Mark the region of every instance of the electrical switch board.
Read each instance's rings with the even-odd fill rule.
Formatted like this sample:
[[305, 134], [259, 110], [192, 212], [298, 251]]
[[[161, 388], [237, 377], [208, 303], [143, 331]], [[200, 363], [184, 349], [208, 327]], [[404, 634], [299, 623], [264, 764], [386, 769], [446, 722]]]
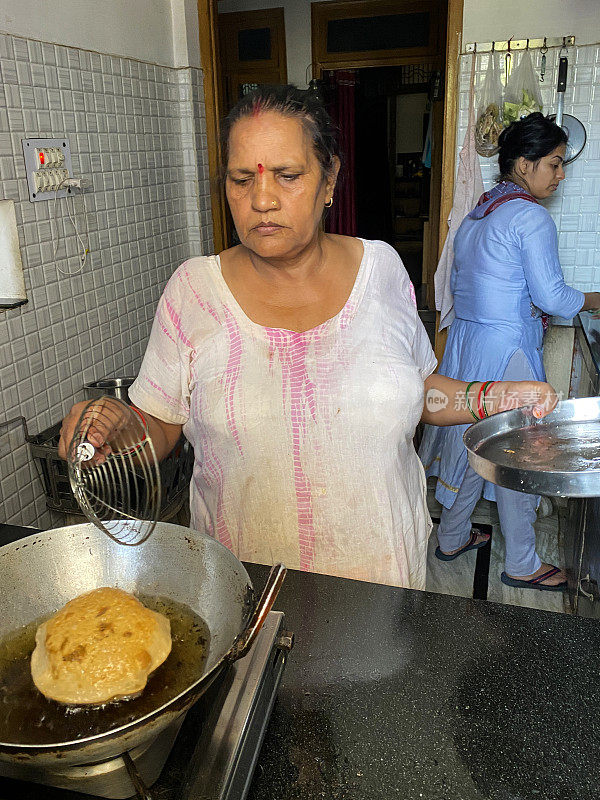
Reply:
[[47, 138], [43, 139], [21, 139], [22, 142], [30, 200], [34, 202], [66, 196], [71, 189], [62, 187], [63, 181], [72, 177], [72, 166], [69, 142], [67, 138], [53, 139]]

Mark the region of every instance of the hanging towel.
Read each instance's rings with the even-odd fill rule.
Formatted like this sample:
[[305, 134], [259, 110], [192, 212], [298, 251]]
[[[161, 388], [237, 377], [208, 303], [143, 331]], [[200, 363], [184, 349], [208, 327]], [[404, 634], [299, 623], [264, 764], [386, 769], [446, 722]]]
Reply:
[[465, 216], [473, 209], [484, 190], [479, 157], [476, 151], [474, 134], [475, 127], [474, 90], [476, 54], [472, 53], [472, 59], [470, 83], [468, 125], [460, 155], [452, 208], [448, 220], [449, 230], [434, 278], [436, 308], [440, 313], [439, 331], [450, 325], [454, 318], [453, 299], [450, 289], [450, 279], [454, 256], [453, 242], [457, 231]]

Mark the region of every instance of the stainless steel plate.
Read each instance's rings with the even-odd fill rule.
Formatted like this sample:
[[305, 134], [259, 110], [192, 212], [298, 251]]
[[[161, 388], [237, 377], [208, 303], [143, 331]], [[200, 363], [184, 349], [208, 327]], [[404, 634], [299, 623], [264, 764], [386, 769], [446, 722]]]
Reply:
[[531, 407], [507, 411], [477, 422], [466, 431], [463, 438], [468, 452], [469, 463], [475, 471], [494, 484], [527, 493], [568, 497], [585, 497], [600, 496], [600, 397], [567, 400], [559, 403], [553, 412], [540, 420], [534, 418]]

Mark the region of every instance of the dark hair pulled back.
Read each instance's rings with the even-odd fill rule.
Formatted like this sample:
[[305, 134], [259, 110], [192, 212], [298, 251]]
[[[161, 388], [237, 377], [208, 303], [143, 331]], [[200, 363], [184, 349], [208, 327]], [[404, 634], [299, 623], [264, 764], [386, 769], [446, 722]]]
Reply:
[[521, 157], [533, 162], [536, 162], [550, 153], [561, 144], [566, 144], [568, 137], [563, 129], [539, 112], [534, 112], [523, 118], [510, 124], [500, 135], [498, 141], [500, 150], [498, 157], [501, 179], [507, 179], [512, 175], [516, 161]]
[[227, 166], [229, 154], [229, 141], [233, 125], [241, 119], [269, 111], [277, 112], [286, 117], [299, 119], [313, 145], [315, 155], [321, 167], [323, 178], [329, 177], [333, 171], [334, 157], [339, 156], [336, 131], [322, 103], [311, 90], [302, 90], [292, 85], [264, 85], [245, 95], [231, 110], [222, 125], [222, 140], [224, 167]]

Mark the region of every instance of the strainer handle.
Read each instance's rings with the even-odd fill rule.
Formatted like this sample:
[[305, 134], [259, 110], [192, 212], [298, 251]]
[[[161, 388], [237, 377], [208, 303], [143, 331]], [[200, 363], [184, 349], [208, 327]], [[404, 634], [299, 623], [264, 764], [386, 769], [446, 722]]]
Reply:
[[252, 616], [246, 628], [238, 638], [228, 653], [228, 657], [231, 661], [235, 661], [247, 654], [255, 640], [278, 594], [288, 569], [280, 562], [272, 567], [261, 595], [256, 605]]

